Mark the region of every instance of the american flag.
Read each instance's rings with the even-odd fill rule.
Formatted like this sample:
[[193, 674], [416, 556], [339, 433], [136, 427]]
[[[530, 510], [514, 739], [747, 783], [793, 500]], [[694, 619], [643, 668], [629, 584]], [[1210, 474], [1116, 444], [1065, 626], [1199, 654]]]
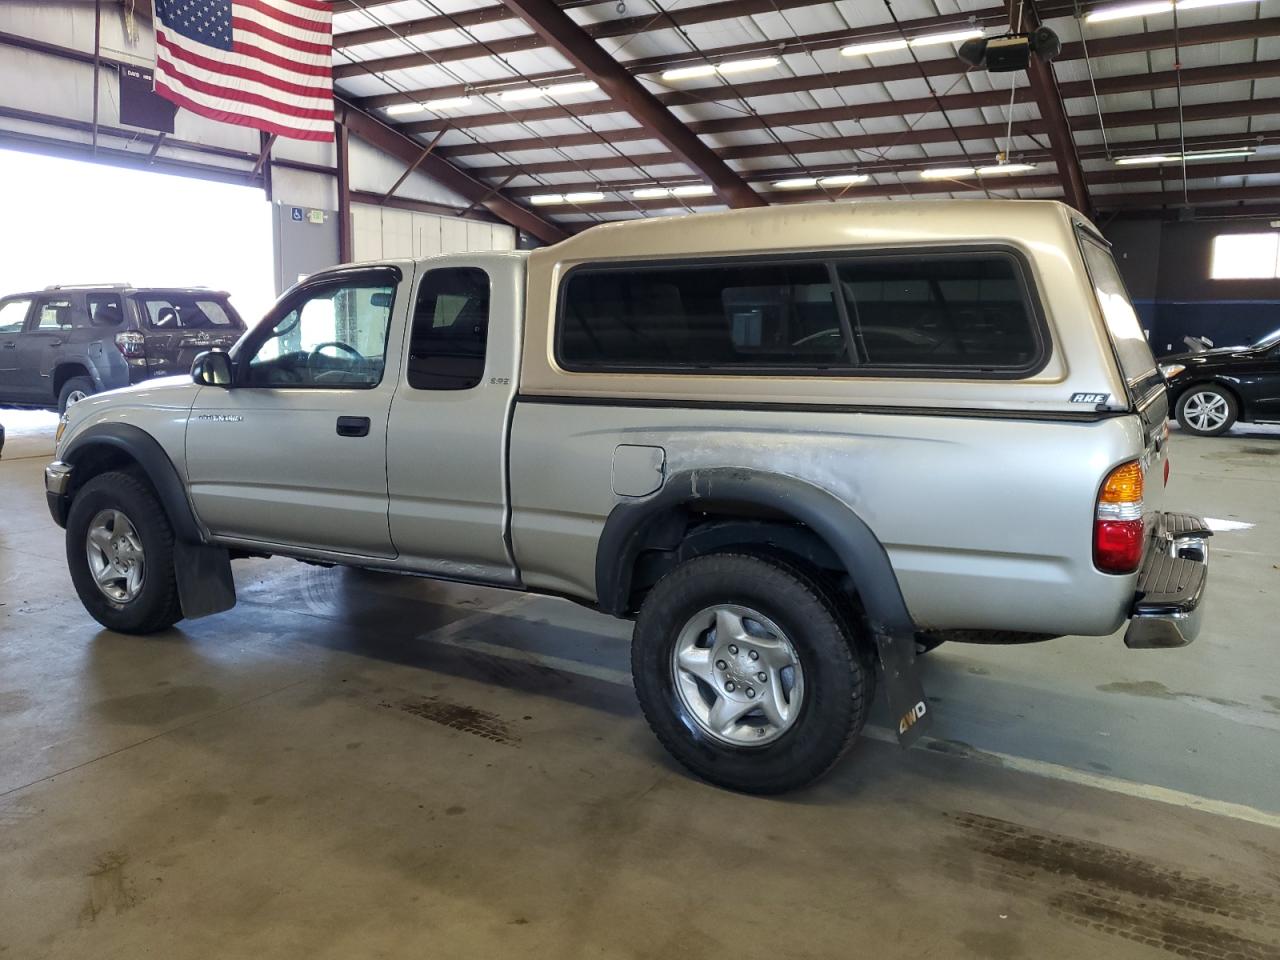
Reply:
[[285, 137], [325, 141], [334, 139], [334, 114], [331, 69], [332, 45], [332, 16], [329, 4], [320, 0], [155, 0], [156, 50], [155, 89], [161, 96], [200, 115], [228, 123], [248, 126]]

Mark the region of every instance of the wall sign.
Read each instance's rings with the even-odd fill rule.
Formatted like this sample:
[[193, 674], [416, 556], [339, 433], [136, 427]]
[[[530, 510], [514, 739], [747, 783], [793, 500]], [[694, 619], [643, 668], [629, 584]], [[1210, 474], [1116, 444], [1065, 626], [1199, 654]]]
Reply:
[[119, 65], [120, 105], [120, 122], [132, 126], [172, 134], [177, 108], [175, 104], [156, 94], [153, 89], [154, 79], [150, 69], [124, 64]]

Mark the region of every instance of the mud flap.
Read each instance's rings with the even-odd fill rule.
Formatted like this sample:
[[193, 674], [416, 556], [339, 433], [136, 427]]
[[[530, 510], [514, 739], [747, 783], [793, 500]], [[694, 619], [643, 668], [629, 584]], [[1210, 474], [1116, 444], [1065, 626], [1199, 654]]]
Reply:
[[187, 543], [175, 539], [173, 555], [179, 598], [184, 618], [194, 619], [225, 611], [235, 606], [236, 596], [229, 555], [225, 548]]
[[882, 670], [881, 682], [885, 689], [888, 704], [900, 746], [907, 749], [926, 732], [932, 720], [924, 693], [915, 651], [915, 638], [913, 634], [895, 634], [883, 628], [874, 628], [874, 634]]

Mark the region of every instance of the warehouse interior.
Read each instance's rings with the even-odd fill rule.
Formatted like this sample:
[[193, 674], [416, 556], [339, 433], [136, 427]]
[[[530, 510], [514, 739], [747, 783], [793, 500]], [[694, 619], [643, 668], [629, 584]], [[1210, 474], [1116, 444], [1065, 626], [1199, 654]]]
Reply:
[[[85, 550], [50, 518], [47, 470], [75, 402], [110, 398], [106, 388], [5, 395], [8, 354], [0, 350], [0, 959], [96, 957], [769, 957], [1188, 957], [1205, 960], [1280, 958], [1280, 17], [1280, 0], [297, 0], [332, 17], [332, 137], [309, 141], [204, 116], [155, 93], [161, 0], [17, 0], [0, 4], [0, 171], [0, 217], [0, 348], [9, 334], [7, 304], [99, 283], [123, 296], [142, 286], [226, 291], [251, 339], [273, 302], [338, 264], [494, 255], [514, 258], [588, 233], [604, 258], [628, 224], [797, 205], [902, 204], [928, 229], [928, 203], [1059, 200], [1107, 241], [1170, 397], [1164, 503], [1204, 518], [1213, 558], [1202, 630], [1182, 649], [1128, 650], [1123, 633], [1020, 643], [948, 642], [915, 656], [931, 725], [911, 747], [883, 698], [840, 764], [814, 785], [768, 797], [724, 790], [689, 773], [652, 736], [632, 689], [632, 623], [555, 591], [509, 591], [464, 575], [422, 576], [251, 552], [233, 564], [235, 607], [142, 636], [104, 628], [78, 603], [68, 558]], [[422, 460], [422, 473], [459, 455], [461, 426]], [[1178, 379], [1207, 358], [1227, 365], [1178, 395]], [[244, 220], [223, 219], [224, 188], [246, 198]], [[296, 0], [229, 0], [237, 17]], [[992, 39], [1024, 38], [1004, 70]], [[169, 372], [191, 382], [185, 353]]]

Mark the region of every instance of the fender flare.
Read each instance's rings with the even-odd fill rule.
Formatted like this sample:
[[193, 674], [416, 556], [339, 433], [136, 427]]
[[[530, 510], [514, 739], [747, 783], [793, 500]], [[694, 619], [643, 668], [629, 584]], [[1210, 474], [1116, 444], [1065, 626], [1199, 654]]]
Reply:
[[641, 536], [649, 521], [674, 508], [695, 505], [702, 501], [770, 509], [806, 525], [832, 548], [857, 587], [867, 614], [872, 623], [893, 634], [913, 636], [915, 629], [886, 549], [863, 520], [848, 504], [821, 488], [794, 477], [743, 468], [713, 468], [684, 471], [670, 476], [659, 492], [645, 500], [620, 502], [609, 514], [598, 543], [595, 572], [598, 603], [605, 611], [618, 615], [627, 611], [632, 571], [642, 545]]
[[136, 426], [120, 423], [101, 423], [89, 427], [71, 440], [60, 459], [74, 468], [87, 453], [104, 447], [123, 452], [139, 464], [154, 488], [173, 528], [176, 538], [186, 543], [199, 545], [204, 543], [204, 538], [186, 493], [185, 487], [176, 468], [162, 446], [148, 433]]
[[823, 489], [798, 478], [749, 469], [732, 467], [688, 470], [671, 475], [658, 493], [644, 500], [619, 502], [608, 516], [597, 547], [596, 568], [597, 602], [602, 609], [620, 617], [627, 613], [632, 573], [647, 525], [673, 509], [702, 502], [769, 509], [805, 524], [828, 544], [848, 572], [858, 590], [882, 669], [882, 681], [891, 714], [898, 722], [898, 743], [905, 748], [921, 737], [932, 722], [915, 657], [915, 628], [887, 551], [862, 518], [848, 504]]
[[[90, 427], [70, 441], [60, 460], [72, 466], [74, 481], [77, 462], [95, 450], [106, 448], [123, 452], [140, 465], [155, 491], [174, 531], [174, 570], [184, 618], [193, 619], [224, 611], [236, 605], [236, 595], [228, 550], [223, 547], [206, 543], [178, 471], [159, 442], [143, 430], [130, 424], [101, 423]], [[64, 495], [63, 503], [54, 514], [66, 518], [71, 497]]]

